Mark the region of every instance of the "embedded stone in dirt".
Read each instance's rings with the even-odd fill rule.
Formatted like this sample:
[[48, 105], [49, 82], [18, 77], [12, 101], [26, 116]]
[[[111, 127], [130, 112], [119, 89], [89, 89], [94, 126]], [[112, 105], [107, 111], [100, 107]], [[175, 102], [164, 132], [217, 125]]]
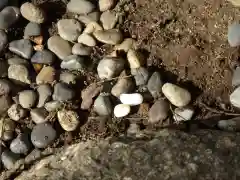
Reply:
[[69, 88], [67, 84], [63, 83], [57, 83], [54, 87], [53, 100], [62, 101], [67, 101], [73, 99], [73, 98], [75, 95], [74, 91], [70, 88]]
[[228, 41], [231, 47], [236, 47], [240, 45], [240, 24], [236, 23], [232, 24], [231, 24], [228, 29]]
[[128, 115], [130, 113], [131, 109], [130, 105], [124, 104], [118, 104], [120, 105], [116, 105], [114, 108], [114, 113], [115, 117], [120, 118], [120, 117], [124, 117]]
[[109, 30], [97, 31], [93, 33], [94, 37], [99, 41], [103, 43], [109, 44], [111, 45], [115, 45], [121, 43], [123, 39], [123, 36], [121, 32], [119, 31], [121, 30], [115, 29], [111, 29]]
[[101, 12], [109, 10], [112, 8], [113, 8], [113, 7], [115, 4], [115, 0], [99, 0], [99, 7], [100, 11], [103, 11]]
[[45, 14], [42, 9], [41, 9], [33, 4], [28, 2], [27, 2], [23, 4], [22, 4], [20, 8], [21, 13], [23, 17], [31, 22], [34, 22], [39, 24], [44, 22], [45, 20]]
[[114, 49], [120, 51], [124, 51], [126, 53], [131, 49], [136, 49], [136, 42], [137, 44], [136, 40], [135, 40], [131, 38], [127, 38], [120, 44], [115, 46]]
[[127, 53], [127, 58], [131, 69], [135, 69], [140, 68], [143, 63], [143, 61], [142, 63], [143, 59], [142, 55], [138, 52], [132, 49], [129, 49]]
[[169, 107], [169, 103], [166, 101], [162, 99], [158, 100], [152, 105], [152, 106], [149, 111], [148, 117], [149, 116], [148, 122], [153, 124], [156, 123], [161, 122], [167, 118], [168, 117]]
[[178, 107], [182, 107], [188, 105], [190, 103], [191, 99], [191, 95], [187, 90], [180, 87], [174, 84], [170, 83], [165, 83], [162, 88], [162, 91], [163, 93], [170, 102], [174, 105]]
[[32, 56], [31, 61], [33, 63], [42, 64], [46, 64], [50, 65], [54, 63], [52, 62], [54, 62], [56, 58], [54, 54], [51, 51], [47, 50], [43, 49], [45, 50], [39, 51], [38, 51]]
[[41, 71], [39, 73], [36, 78], [36, 83], [39, 84], [43, 84], [47, 83], [51, 84], [53, 83], [55, 79], [56, 71], [53, 67], [49, 66], [45, 66], [47, 67], [43, 67]]
[[191, 120], [191, 117], [192, 119], [194, 113], [194, 109], [192, 108], [187, 107], [185, 108], [176, 108], [174, 111], [173, 117], [176, 122], [187, 121]]
[[6, 33], [4, 32], [6, 31], [0, 30], [0, 52], [1, 54], [3, 50], [4, 51], [6, 47], [8, 42], [8, 38]]
[[100, 12], [98, 11], [94, 11], [96, 12], [92, 12], [86, 15], [80, 15], [78, 18], [78, 20], [86, 25], [94, 21], [94, 22], [98, 22], [100, 18]]
[[85, 67], [84, 58], [77, 55], [71, 55], [65, 58], [64, 59], [61, 63], [61, 65], [60, 65], [62, 69], [66, 69], [71, 71], [73, 70], [80, 71], [84, 70], [86, 66]]
[[137, 86], [139, 86], [147, 84], [149, 77], [149, 72], [146, 68], [142, 67], [135, 69], [131, 69], [131, 74], [133, 75]]
[[32, 109], [30, 112], [31, 118], [32, 119], [34, 123], [38, 124], [47, 122], [48, 121], [47, 116], [48, 116], [48, 112], [43, 108], [34, 108], [36, 109]]
[[131, 94], [121, 94], [119, 98], [121, 102], [121, 103], [126, 104], [132, 106], [141, 105], [139, 104], [143, 103], [143, 96], [141, 94], [137, 93], [133, 93]]
[[112, 113], [113, 109], [112, 104], [110, 100], [109, 96], [105, 96], [101, 94], [97, 97], [97, 98], [94, 103], [94, 107], [93, 105], [94, 110], [98, 115], [103, 116], [110, 116]]
[[19, 155], [12, 152], [8, 150], [5, 150], [1, 155], [1, 159], [3, 164], [5, 168], [9, 170], [13, 168], [14, 168], [14, 166], [18, 159], [19, 161], [20, 157]]
[[10, 145], [10, 149], [13, 153], [20, 154], [26, 154], [30, 149], [32, 145], [30, 139], [29, 134], [27, 133], [23, 133], [25, 134], [21, 134], [16, 137], [18, 138], [16, 138], [12, 141]]
[[75, 55], [85, 56], [89, 56], [91, 54], [92, 50], [92, 48], [83, 44], [79, 43], [77, 43], [73, 46], [72, 51], [72, 53]]
[[93, 11], [95, 8], [94, 3], [93, 5], [90, 1], [86, 0], [70, 0], [70, 1], [67, 5], [68, 12], [69, 11], [73, 13], [82, 14], [87, 14]]
[[16, 83], [20, 83], [29, 84], [32, 82], [29, 79], [29, 73], [27, 68], [23, 65], [10, 65], [8, 69], [8, 78], [15, 81]]
[[52, 90], [50, 85], [46, 84], [41, 84], [43, 85], [39, 85], [37, 89], [38, 95], [39, 95], [37, 107], [39, 108], [44, 106], [44, 104], [50, 100], [52, 95]]
[[0, 29], [6, 29], [10, 28], [13, 24], [17, 22], [17, 20], [21, 17], [19, 8], [11, 6], [8, 6], [4, 8], [0, 13]]
[[18, 104], [13, 104], [8, 110], [8, 115], [12, 120], [17, 121], [18, 121], [23, 118], [26, 117], [27, 113], [27, 111]]
[[103, 12], [100, 18], [100, 20], [102, 23], [103, 28], [106, 30], [113, 29], [115, 26], [118, 20], [118, 16], [115, 12], [111, 11], [106, 11], [104, 12]]
[[82, 33], [78, 38], [78, 43], [81, 43], [87, 46], [93, 47], [97, 45], [95, 44], [97, 44], [95, 39], [90, 35], [86, 33]]
[[33, 51], [33, 47], [30, 41], [31, 40], [25, 39], [20, 39], [22, 40], [18, 40], [12, 41], [9, 45], [9, 50], [24, 58], [29, 59], [31, 58]]
[[159, 72], [154, 72], [150, 78], [147, 85], [149, 91], [154, 98], [159, 98], [161, 95], [162, 88], [163, 84], [161, 76]]
[[217, 121], [219, 122], [217, 124], [218, 128], [219, 128], [226, 131], [231, 131], [235, 132], [236, 131], [240, 131], [240, 119], [239, 117], [235, 117], [235, 118], [224, 120]]
[[29, 61], [28, 61], [25, 59], [23, 59], [18, 57], [14, 57], [9, 59], [8, 60], [8, 64], [11, 65], [25, 65], [23, 66], [28, 67], [29, 65]]
[[30, 108], [34, 106], [36, 102], [37, 98], [37, 95], [35, 91], [31, 90], [25, 90], [19, 93], [19, 101], [20, 105], [24, 108]]
[[76, 130], [77, 126], [78, 128], [79, 123], [80, 123], [78, 114], [74, 111], [62, 110], [60, 111], [58, 111], [57, 116], [58, 116], [58, 120], [62, 128], [66, 131], [72, 131]]
[[62, 103], [58, 101], [49, 101], [51, 102], [47, 102], [44, 107], [45, 107], [45, 109], [49, 112], [55, 111], [61, 108], [62, 107]]
[[240, 85], [240, 67], [238, 67], [234, 70], [232, 80], [232, 86], [236, 87], [236, 86]]
[[28, 38], [34, 36], [40, 36], [41, 34], [41, 25], [33, 22], [29, 22], [25, 28], [24, 33], [24, 38]]

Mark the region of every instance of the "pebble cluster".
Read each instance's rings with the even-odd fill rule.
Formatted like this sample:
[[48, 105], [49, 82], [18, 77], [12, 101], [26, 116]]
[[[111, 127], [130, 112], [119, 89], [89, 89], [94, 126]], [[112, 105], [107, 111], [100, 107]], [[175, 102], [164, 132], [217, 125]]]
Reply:
[[[69, 132], [75, 131], [81, 123], [81, 114], [73, 109], [63, 107], [79, 98], [75, 95], [80, 91], [75, 86], [80, 73], [88, 71], [89, 58], [95, 46], [99, 44], [108, 44], [114, 47], [113, 52], [101, 59], [97, 65], [97, 73], [101, 82], [107, 81], [116, 82], [108, 93], [104, 92], [102, 84], [97, 82], [91, 84], [81, 91], [81, 110], [92, 110], [99, 116], [114, 116], [114, 118], [124, 118], [133, 112], [134, 107], [143, 105], [147, 101], [146, 94], [150, 94], [154, 102], [148, 112], [148, 123], [153, 124], [161, 122], [167, 118], [172, 116], [176, 122], [191, 120], [195, 110], [190, 106], [191, 98], [189, 91], [175, 84], [163, 82], [160, 72], [150, 72], [145, 66], [144, 56], [137, 49], [136, 41], [131, 38], [125, 38], [120, 30], [115, 28], [119, 18], [117, 13], [112, 10], [116, 4], [115, 0], [99, 0], [98, 8], [88, 0], [71, 0], [67, 5], [67, 10], [76, 16], [72, 19], [62, 19], [57, 22], [58, 35], [54, 35], [47, 40], [46, 48], [43, 44], [42, 28], [41, 24], [47, 21], [46, 12], [34, 4], [27, 2], [18, 7], [8, 6], [8, 0], [0, 0], [0, 53], [8, 49], [14, 56], [6, 60], [0, 60], [0, 112], [3, 116], [0, 121], [0, 133], [3, 143], [10, 145], [2, 149], [1, 160], [5, 168], [9, 169], [13, 168], [16, 161], [30, 153], [33, 148], [42, 149], [52, 144], [59, 134], [50, 121], [50, 114], [56, 111], [56, 117], [63, 130]], [[8, 42], [7, 30], [21, 18], [24, 18], [29, 21], [25, 28], [23, 38]], [[16, 126], [25, 119], [35, 124], [30, 131], [15, 132]], [[132, 133], [135, 129], [139, 129], [138, 124], [130, 124], [128, 132]], [[126, 59], [118, 55], [120, 51], [126, 54]], [[237, 45], [234, 39], [232, 44]], [[238, 96], [233, 94], [232, 98]]]

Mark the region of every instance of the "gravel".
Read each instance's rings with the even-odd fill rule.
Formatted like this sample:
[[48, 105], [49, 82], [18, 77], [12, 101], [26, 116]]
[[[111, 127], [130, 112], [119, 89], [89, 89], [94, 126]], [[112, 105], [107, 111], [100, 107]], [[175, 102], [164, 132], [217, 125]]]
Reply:
[[39, 73], [36, 78], [36, 83], [39, 84], [45, 84], [47, 83], [52, 84], [55, 80], [56, 71], [53, 67], [49, 66], [45, 66], [47, 67], [43, 67], [41, 71]]
[[100, 20], [104, 29], [106, 30], [113, 29], [115, 26], [118, 20], [118, 17], [116, 13], [112, 11], [107, 11], [103, 12], [100, 18]]

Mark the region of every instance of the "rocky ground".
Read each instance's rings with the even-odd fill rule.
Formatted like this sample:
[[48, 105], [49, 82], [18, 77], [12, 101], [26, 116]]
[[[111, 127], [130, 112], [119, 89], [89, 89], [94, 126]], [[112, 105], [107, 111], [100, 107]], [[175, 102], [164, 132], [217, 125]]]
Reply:
[[7, 178], [15, 178], [20, 171], [30, 167], [35, 160], [69, 144], [90, 140], [98, 140], [103, 137], [112, 137], [126, 134], [134, 138], [146, 138], [146, 132], [162, 128], [180, 129], [189, 131], [200, 128], [211, 128], [237, 132], [240, 128], [238, 108], [240, 108], [240, 71], [238, 59], [238, 48], [240, 44], [240, 26], [237, 20], [239, 11], [238, 6], [238, 1], [208, 1], [204, 3], [192, 0], [184, 1], [146, 1], [138, 0], [134, 1], [126, 0], [73, 0], [67, 1], [53, 0], [47, 1], [41, 0], [27, 1], [1, 0], [0, 5], [0, 105], [0, 116], [1, 158], [3, 175]]

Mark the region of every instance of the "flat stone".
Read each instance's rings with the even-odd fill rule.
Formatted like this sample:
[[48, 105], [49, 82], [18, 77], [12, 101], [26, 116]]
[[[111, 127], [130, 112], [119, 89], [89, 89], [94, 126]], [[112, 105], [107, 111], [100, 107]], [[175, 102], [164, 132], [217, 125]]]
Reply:
[[31, 61], [32, 63], [43, 64], [52, 65], [56, 58], [55, 56], [51, 51], [47, 50], [42, 50], [44, 51], [38, 51], [32, 56]]
[[92, 21], [94, 22], [91, 22], [88, 24], [87, 25], [83, 32], [83, 33], [87, 34], [91, 34], [97, 31], [102, 31], [103, 29], [101, 25], [96, 22]]
[[95, 8], [94, 3], [93, 5], [90, 1], [86, 0], [70, 0], [70, 1], [67, 5], [67, 10], [73, 13], [82, 14], [87, 14], [93, 11]]
[[62, 82], [66, 83], [67, 84], [76, 84], [77, 79], [76, 75], [72, 74], [74, 73], [68, 72], [61, 72], [59, 80]]
[[240, 87], [238, 87], [231, 93], [230, 97], [230, 101], [233, 106], [240, 108]]
[[8, 109], [7, 113], [8, 111], [8, 115], [12, 120], [17, 121], [18, 121], [23, 118], [26, 117], [27, 113], [27, 111], [18, 104], [14, 104]]
[[113, 87], [111, 91], [111, 94], [115, 96], [115, 97], [119, 97], [121, 94], [126, 93], [127, 93], [131, 92], [134, 88], [134, 83], [131, 77], [127, 78], [123, 78], [128, 75], [126, 73], [124, 70], [120, 75], [118, 80], [116, 84]]
[[54, 87], [53, 100], [62, 101], [67, 101], [73, 99], [75, 95], [75, 92], [70, 88], [69, 88], [67, 84], [63, 83], [57, 83]]
[[45, 107], [45, 109], [49, 112], [55, 111], [61, 108], [62, 107], [62, 103], [58, 101], [49, 101], [51, 102], [47, 102], [44, 107]]
[[25, 28], [24, 31], [24, 37], [27, 38], [34, 36], [40, 36], [42, 32], [41, 29], [41, 25], [33, 22], [29, 22]]
[[178, 107], [182, 107], [188, 105], [190, 103], [191, 99], [191, 95], [187, 90], [180, 87], [174, 84], [170, 83], [165, 83], [162, 88], [162, 91], [163, 93], [170, 102], [174, 105]]
[[99, 7], [100, 11], [103, 11], [101, 12], [109, 10], [112, 8], [113, 8], [113, 7], [115, 4], [116, 3], [115, 0], [99, 0]]
[[25, 2], [27, 3], [22, 4], [20, 8], [21, 13], [23, 17], [31, 22], [34, 22], [39, 24], [43, 23], [46, 19], [45, 18], [45, 14], [43, 10], [33, 4], [29, 2]]
[[147, 86], [149, 91], [154, 98], [157, 99], [157, 98], [161, 97], [161, 93], [163, 84], [161, 76], [159, 72], [154, 72], [148, 81], [148, 82]]
[[0, 77], [3, 77], [1, 78], [6, 77], [8, 76], [8, 63], [6, 61], [2, 60], [0, 60]]
[[10, 65], [8, 69], [8, 78], [15, 81], [16, 82], [27, 84], [30, 84], [31, 82], [29, 78], [29, 73], [27, 68], [23, 65]]
[[29, 59], [31, 58], [33, 51], [33, 47], [30, 41], [31, 40], [26, 39], [22, 39], [20, 40], [16, 40], [12, 41], [9, 45], [9, 50], [14, 53], [24, 58]]
[[4, 7], [8, 5], [8, 1], [10, 0], [1, 0], [0, 3], [0, 9], [1, 11]]
[[1, 155], [2, 164], [3, 164], [5, 168], [9, 170], [14, 168], [14, 166], [18, 159], [19, 161], [20, 157], [19, 155], [12, 152], [8, 150], [5, 150]]
[[72, 51], [72, 53], [75, 55], [85, 56], [89, 56], [91, 54], [92, 50], [92, 48], [83, 44], [79, 43], [77, 43], [73, 46]]
[[168, 117], [169, 107], [170, 107], [168, 102], [164, 100], [157, 100], [152, 106], [149, 111], [148, 117], [149, 116], [148, 122], [153, 124], [156, 123], [161, 122], [167, 118]]
[[137, 45], [137, 44], [136, 40], [135, 40], [131, 38], [126, 38], [121, 44], [117, 45], [116, 45], [114, 49], [118, 51], [123, 51], [127, 53], [130, 49], [136, 49]]
[[4, 95], [8, 95], [11, 91], [12, 87], [12, 83], [9, 81], [5, 79], [0, 79], [0, 96]]
[[31, 140], [34, 146], [38, 148], [45, 148], [49, 145], [55, 140], [56, 136], [56, 132], [50, 124], [46, 123], [40, 123], [42, 124], [38, 124], [35, 126], [34, 127], [31, 134]]
[[39, 95], [37, 107], [39, 108], [44, 106], [46, 102], [48, 102], [51, 98], [52, 94], [52, 90], [50, 85], [46, 84], [41, 84], [43, 85], [39, 85], [37, 89], [37, 91]]
[[85, 67], [84, 58], [77, 55], [71, 55], [67, 57], [61, 62], [61, 65], [60, 65], [62, 69], [66, 69], [71, 71], [73, 70], [80, 71], [85, 70]]
[[34, 106], [36, 104], [37, 96], [36, 92], [32, 90], [23, 90], [25, 91], [21, 91], [19, 94], [19, 101], [20, 105], [24, 108], [30, 108]]
[[53, 36], [49, 38], [47, 43], [48, 47], [48, 49], [58, 56], [58, 58], [60, 58], [62, 60], [68, 56], [71, 55], [72, 48], [68, 41], [67, 41], [63, 39], [59, 36]]
[[135, 69], [131, 69], [131, 74], [133, 75], [137, 86], [146, 85], [148, 81], [150, 74], [149, 76], [149, 71], [145, 68], [143, 67], [142, 67]]
[[56, 71], [53, 67], [49, 66], [45, 66], [47, 67], [43, 67], [41, 71], [39, 73], [36, 78], [36, 83], [39, 84], [45, 84], [47, 83], [52, 84], [55, 80]]
[[10, 107], [12, 103], [11, 98], [7, 95], [3, 95], [1, 96], [0, 97], [0, 112], [1, 114], [6, 112]]
[[10, 145], [10, 149], [13, 153], [20, 154], [27, 154], [29, 151], [32, 145], [30, 139], [29, 134], [27, 133], [23, 133], [25, 134], [21, 134], [16, 137], [18, 138], [16, 138], [12, 141]]
[[86, 25], [94, 21], [94, 22], [98, 22], [100, 18], [100, 12], [98, 11], [94, 11], [96, 12], [92, 12], [86, 15], [80, 15], [78, 18], [78, 20]]
[[18, 57], [15, 57], [8, 59], [8, 64], [11, 65], [23, 65], [27, 67], [29, 66], [29, 61], [28, 61], [25, 59], [23, 59]]
[[191, 120], [191, 117], [192, 119], [194, 113], [194, 109], [192, 108], [187, 107], [185, 108], [176, 108], [174, 111], [173, 117], [176, 122], [187, 121]]
[[236, 47], [240, 45], [240, 24], [236, 23], [232, 24], [228, 27], [228, 41], [231, 47]]
[[97, 70], [98, 74], [101, 79], [110, 79], [117, 76], [122, 72], [124, 68], [125, 62], [124, 60], [120, 58], [116, 58], [112, 57], [113, 58], [105, 58], [100, 61], [98, 65]]
[[20, 17], [21, 17], [19, 8], [12, 6], [8, 6], [4, 8], [0, 13], [0, 29], [6, 29], [10, 28], [13, 24], [17, 22]]
[[93, 106], [94, 110], [98, 115], [103, 116], [110, 116], [112, 114], [113, 110], [112, 104], [110, 100], [109, 96], [105, 96], [100, 94], [95, 101]]
[[59, 110], [57, 114], [59, 123], [64, 130], [67, 131], [72, 131], [76, 130], [77, 126], [78, 128], [79, 123], [80, 123], [78, 114], [74, 111], [65, 110], [61, 110], [60, 112]]
[[140, 68], [143, 63], [142, 61], [143, 61], [142, 55], [138, 52], [136, 50], [130, 49], [129, 49], [127, 53], [127, 58], [131, 69], [135, 69]]
[[48, 118], [48, 111], [47, 111], [43, 108], [35, 108], [34, 110], [33, 108], [30, 112], [31, 118], [33, 121], [33, 122], [37, 124], [44, 123], [48, 121], [47, 116]]
[[106, 11], [104, 12], [103, 12], [100, 18], [100, 20], [102, 24], [104, 29], [106, 30], [113, 29], [115, 26], [118, 20], [118, 17], [116, 13], [112, 11]]
[[115, 45], [121, 43], [123, 39], [123, 36], [121, 32], [119, 31], [121, 30], [115, 29], [111, 29], [109, 30], [97, 31], [93, 33], [94, 37], [99, 41], [106, 44]]
[[0, 31], [0, 53], [2, 53], [5, 49], [7, 45], [8, 41], [7, 35], [5, 31], [1, 30]]
[[66, 40], [71, 41], [76, 41], [80, 34], [81, 34], [82, 30], [82, 26], [77, 20], [73, 19], [62, 19], [60, 20], [59, 20], [57, 24], [58, 32], [60, 36], [61, 37]]
[[219, 129], [227, 131], [230, 131], [235, 132], [240, 131], [240, 119], [239, 117], [235, 117], [235, 118], [224, 120], [222, 120], [218, 121], [217, 125]]
[[121, 102], [121, 103], [126, 104], [132, 106], [134, 106], [139, 105], [143, 103], [143, 97], [142, 95], [138, 93], [134, 93], [128, 94], [124, 93], [126, 94], [121, 94], [119, 98]]
[[92, 47], [96, 46], [96, 44], [97, 44], [95, 39], [90, 35], [85, 33], [81, 34], [78, 38], [78, 43], [84, 44], [84, 45]]
[[130, 105], [122, 104], [118, 104], [120, 105], [116, 105], [114, 108], [114, 113], [115, 117], [120, 118], [120, 117], [124, 117], [128, 115], [130, 113], [131, 109]]

